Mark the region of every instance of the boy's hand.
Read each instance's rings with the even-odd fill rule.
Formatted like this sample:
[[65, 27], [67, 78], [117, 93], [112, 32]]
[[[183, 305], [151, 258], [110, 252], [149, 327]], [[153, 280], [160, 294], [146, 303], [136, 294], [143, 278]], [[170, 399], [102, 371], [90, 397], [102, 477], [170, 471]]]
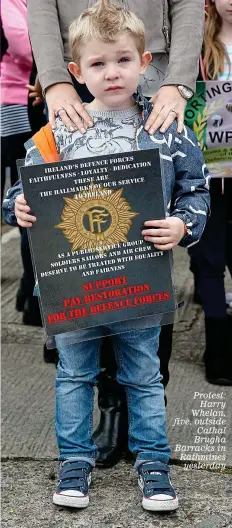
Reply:
[[185, 233], [185, 225], [183, 221], [179, 218], [173, 216], [166, 219], [160, 220], [153, 220], [144, 222], [145, 227], [149, 227], [149, 229], [144, 229], [142, 232], [145, 241], [152, 242], [157, 249], [162, 250], [169, 250], [175, 247], [180, 241], [183, 237]]
[[15, 201], [15, 215], [17, 219], [17, 223], [22, 227], [32, 227], [33, 223], [36, 221], [36, 217], [29, 214], [30, 210], [30, 207], [28, 206], [23, 194], [19, 194], [21, 195], [18, 195]]

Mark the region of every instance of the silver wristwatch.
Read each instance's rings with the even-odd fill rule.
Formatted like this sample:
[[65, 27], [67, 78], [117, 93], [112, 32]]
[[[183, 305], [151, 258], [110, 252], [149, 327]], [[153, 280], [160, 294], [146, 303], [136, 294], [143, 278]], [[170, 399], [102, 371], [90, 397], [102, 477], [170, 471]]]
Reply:
[[177, 87], [182, 97], [188, 101], [189, 100], [193, 97], [194, 93], [192, 90], [185, 86], [181, 85], [177, 85]]

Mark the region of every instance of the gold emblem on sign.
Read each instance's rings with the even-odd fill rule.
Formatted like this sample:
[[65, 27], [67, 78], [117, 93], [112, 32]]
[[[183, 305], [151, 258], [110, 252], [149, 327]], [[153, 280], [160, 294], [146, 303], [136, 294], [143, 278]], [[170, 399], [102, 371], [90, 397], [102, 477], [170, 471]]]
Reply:
[[55, 226], [63, 231], [63, 234], [72, 245], [72, 251], [80, 249], [94, 249], [101, 252], [101, 247], [105, 245], [115, 245], [121, 242], [127, 242], [127, 236], [132, 223], [131, 219], [140, 213], [132, 212], [129, 202], [122, 196], [123, 188], [116, 191], [112, 191], [108, 188], [98, 187], [91, 185], [85, 193], [81, 192], [72, 198], [64, 198], [65, 202], [65, 206], [61, 216], [62, 222]]

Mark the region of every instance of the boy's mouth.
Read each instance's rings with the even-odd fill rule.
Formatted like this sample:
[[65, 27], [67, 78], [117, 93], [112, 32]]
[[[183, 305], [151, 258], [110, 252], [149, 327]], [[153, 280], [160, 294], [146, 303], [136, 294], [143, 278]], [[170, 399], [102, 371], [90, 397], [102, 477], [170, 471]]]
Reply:
[[116, 86], [114, 85], [109, 87], [104, 91], [115, 91], [120, 90], [123, 88], [120, 86]]

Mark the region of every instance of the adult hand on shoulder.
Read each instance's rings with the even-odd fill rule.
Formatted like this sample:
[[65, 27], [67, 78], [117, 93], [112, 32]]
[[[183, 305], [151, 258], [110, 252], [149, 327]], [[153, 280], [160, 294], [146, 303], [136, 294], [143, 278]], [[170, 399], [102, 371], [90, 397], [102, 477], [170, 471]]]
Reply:
[[71, 133], [78, 128], [81, 133], [85, 133], [88, 126], [94, 126], [91, 118], [85, 109], [80, 98], [76, 92], [72, 84], [66, 83], [59, 83], [49, 87], [46, 91], [46, 98], [49, 114], [49, 121], [52, 128], [56, 129], [55, 118], [57, 113]]
[[164, 133], [177, 117], [178, 125], [177, 131], [180, 133], [182, 132], [184, 124], [184, 113], [187, 102], [181, 95], [177, 87], [169, 85], [171, 86], [162, 86], [157, 93], [150, 100], [153, 104], [153, 109], [147, 121], [145, 126], [145, 130], [152, 136], [159, 128], [161, 133]]
[[142, 232], [145, 241], [153, 243], [156, 248], [160, 250], [169, 250], [175, 247], [180, 241], [183, 237], [185, 233], [185, 225], [183, 221], [179, 217], [171, 216], [165, 219], [146, 221], [144, 224], [145, 228]]

